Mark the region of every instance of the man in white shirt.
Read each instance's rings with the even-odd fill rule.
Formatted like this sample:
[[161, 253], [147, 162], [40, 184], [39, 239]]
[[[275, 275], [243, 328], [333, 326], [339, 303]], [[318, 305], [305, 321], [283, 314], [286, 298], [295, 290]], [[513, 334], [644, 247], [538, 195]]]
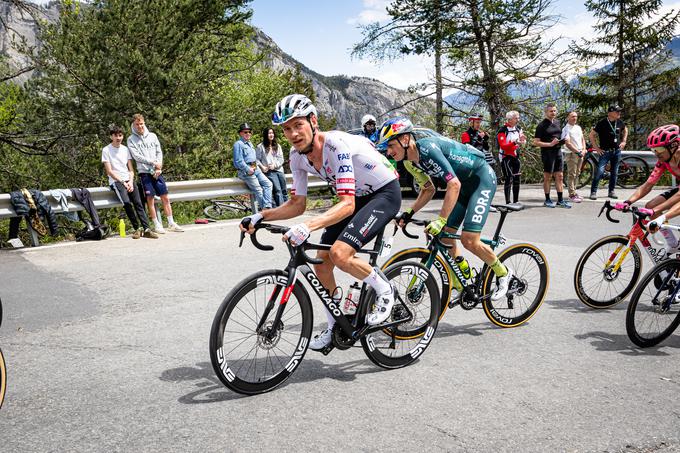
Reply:
[[126, 213], [134, 229], [133, 239], [138, 239], [142, 236], [146, 238], [158, 238], [158, 235], [149, 229], [149, 222], [134, 182], [133, 160], [128, 148], [121, 144], [124, 136], [123, 129], [119, 126], [112, 124], [109, 128], [111, 143], [102, 149], [102, 155], [101, 160], [104, 166], [111, 187], [124, 207]]
[[562, 150], [565, 154], [565, 159], [567, 167], [567, 183], [570, 201], [576, 203], [582, 202], [582, 197], [580, 197], [576, 191], [576, 185], [586, 151], [586, 146], [585, 141], [581, 127], [576, 124], [578, 117], [577, 111], [571, 111], [567, 117], [567, 123], [562, 130], [562, 134], [561, 139], [565, 141]]

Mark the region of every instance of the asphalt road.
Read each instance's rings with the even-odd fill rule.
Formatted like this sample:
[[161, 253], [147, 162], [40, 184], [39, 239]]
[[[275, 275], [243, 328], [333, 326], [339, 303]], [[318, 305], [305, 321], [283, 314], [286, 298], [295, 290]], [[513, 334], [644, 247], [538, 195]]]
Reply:
[[[187, 227], [186, 233], [167, 234], [157, 241], [111, 238], [103, 242], [68, 244], [0, 253], [0, 293], [5, 311], [0, 341], [8, 366], [9, 382], [5, 403], [0, 412], [0, 452], [164, 451], [199, 452], [250, 451], [523, 451], [531, 452], [560, 451], [599, 452], [680, 451], [680, 331], [656, 348], [641, 350], [632, 346], [625, 333], [625, 303], [607, 311], [593, 311], [576, 300], [572, 280], [575, 263], [587, 245], [607, 233], [627, 231], [629, 223], [614, 225], [595, 217], [601, 203], [587, 201], [569, 210], [540, 208], [541, 189], [523, 189], [521, 196], [529, 208], [510, 216], [503, 232], [510, 242], [529, 241], [542, 248], [550, 266], [550, 286], [546, 301], [534, 318], [522, 327], [505, 331], [490, 324], [481, 310], [450, 310], [440, 324], [433, 343], [419, 361], [403, 370], [383, 371], [372, 364], [358, 347], [324, 356], [309, 350], [301, 366], [283, 387], [262, 396], [243, 397], [224, 388], [209, 365], [208, 337], [213, 316], [223, 297], [243, 277], [260, 269], [283, 266], [288, 258], [283, 247], [263, 253], [248, 244], [239, 250], [236, 222]], [[395, 250], [418, 243], [397, 235]], [[315, 331], [324, 319], [316, 302]], [[492, 214], [487, 231], [491, 232], [497, 216]], [[279, 237], [262, 238], [277, 245]]]

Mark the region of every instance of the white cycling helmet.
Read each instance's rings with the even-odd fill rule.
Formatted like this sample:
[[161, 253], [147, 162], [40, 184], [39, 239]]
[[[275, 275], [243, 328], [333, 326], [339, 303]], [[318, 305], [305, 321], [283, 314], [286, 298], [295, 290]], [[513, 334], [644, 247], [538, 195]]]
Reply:
[[375, 117], [374, 116], [369, 114], [365, 114], [362, 118], [361, 121], [362, 127], [366, 125], [366, 123], [370, 122], [371, 120], [374, 124], [375, 123], [377, 122]]
[[316, 116], [318, 116], [316, 108], [307, 96], [300, 94], [293, 94], [285, 97], [280, 101], [278, 102], [272, 115], [272, 125], [280, 125], [293, 118], [300, 117], [307, 117], [312, 113]]

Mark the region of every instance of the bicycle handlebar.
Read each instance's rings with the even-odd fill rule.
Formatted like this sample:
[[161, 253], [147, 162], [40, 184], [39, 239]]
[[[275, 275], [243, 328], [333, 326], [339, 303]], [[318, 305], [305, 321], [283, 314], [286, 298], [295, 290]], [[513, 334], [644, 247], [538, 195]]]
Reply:
[[[603, 205], [598, 215], [599, 218], [606, 209], [606, 217], [610, 222], [615, 223], [619, 223], [620, 221], [611, 217], [611, 211], [617, 211], [626, 212], [626, 208], [619, 205], [624, 205], [624, 203], [617, 203], [613, 207], [608, 199]], [[629, 206], [629, 210], [632, 214], [636, 222], [640, 223], [640, 226], [642, 226], [641, 222], [642, 220], [652, 216], [655, 210], [646, 208], [640, 208], [628, 205], [625, 206]]]
[[[290, 228], [285, 226], [264, 223], [260, 222], [254, 226], [255, 230], [250, 236], [250, 239], [253, 245], [257, 248], [264, 251], [270, 251], [274, 249], [273, 246], [260, 243], [257, 238], [257, 231], [261, 229], [265, 229], [275, 234], [284, 234], [288, 232]], [[323, 259], [313, 258], [307, 255], [305, 251], [306, 248], [314, 248], [319, 245], [305, 242], [300, 245], [303, 257], [307, 261], [313, 264], [323, 264]], [[241, 230], [239, 245], [241, 248], [246, 233]], [[287, 243], [289, 250], [296, 248], [289, 243]]]

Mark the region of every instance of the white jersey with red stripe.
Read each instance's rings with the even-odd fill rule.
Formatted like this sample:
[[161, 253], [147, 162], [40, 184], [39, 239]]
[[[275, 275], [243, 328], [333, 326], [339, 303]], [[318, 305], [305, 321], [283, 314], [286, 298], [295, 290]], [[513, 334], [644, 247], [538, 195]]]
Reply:
[[290, 156], [290, 165], [293, 177], [292, 195], [307, 196], [308, 174], [316, 175], [335, 187], [338, 195], [350, 195], [359, 197], [371, 194], [399, 177], [395, 169], [387, 159], [375, 149], [373, 143], [363, 136], [354, 135], [339, 131], [331, 131], [324, 134], [325, 140], [322, 152], [323, 156], [323, 164], [318, 172], [305, 156], [292, 149]]

